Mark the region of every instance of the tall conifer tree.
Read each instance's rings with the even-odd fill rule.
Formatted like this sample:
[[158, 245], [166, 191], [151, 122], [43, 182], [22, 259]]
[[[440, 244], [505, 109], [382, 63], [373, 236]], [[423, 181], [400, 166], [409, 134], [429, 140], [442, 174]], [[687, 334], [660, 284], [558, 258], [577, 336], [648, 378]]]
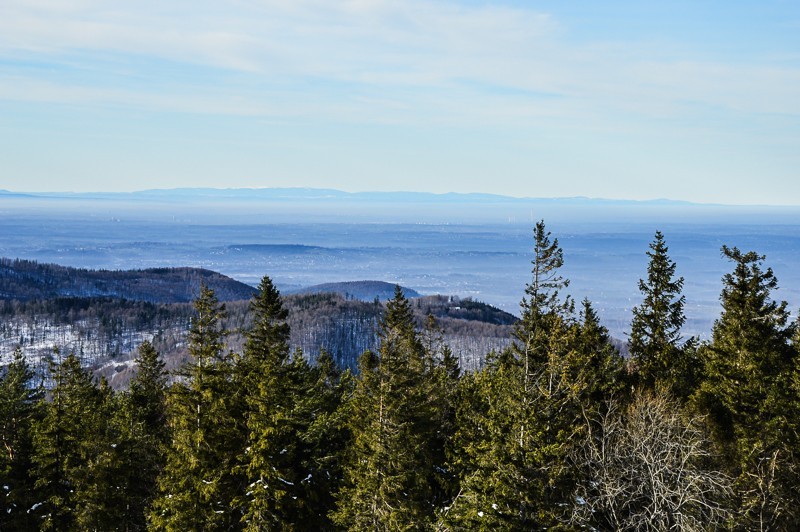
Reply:
[[551, 241], [551, 233], [546, 230], [544, 222], [540, 221], [534, 227], [534, 257], [532, 261], [531, 282], [526, 286], [525, 293], [521, 303], [521, 318], [515, 330], [515, 350], [523, 367], [523, 378], [525, 386], [529, 385], [531, 375], [547, 361], [552, 333], [560, 326], [564, 326], [564, 319], [572, 313], [573, 303], [569, 297], [562, 299], [559, 292], [569, 286], [569, 280], [560, 275], [560, 269], [564, 264], [563, 251], [554, 237]]
[[28, 511], [36, 502], [33, 484], [35, 479], [32, 475], [32, 456], [33, 452], [32, 433], [40, 408], [41, 390], [33, 385], [33, 372], [27, 363], [20, 348], [17, 348], [11, 363], [0, 374], [0, 456], [0, 530], [17, 530], [34, 529], [39, 525]]
[[471, 379], [474, 408], [460, 414], [460, 423], [471, 428], [472, 435], [460, 430], [458, 440], [462, 446], [459, 460], [462, 478], [460, 492], [441, 520], [447, 529], [531, 529], [556, 526], [564, 516], [572, 486], [566, 458], [576, 430], [581, 397], [587, 384], [583, 381], [573, 381], [577, 369], [571, 365], [574, 361], [573, 304], [570, 298], [560, 298], [560, 291], [569, 285], [559, 272], [563, 264], [563, 252], [556, 239], [552, 239], [543, 222], [538, 222], [534, 229], [534, 252], [532, 278], [522, 302], [522, 318], [516, 327], [514, 347], [495, 358], [475, 379]]
[[461, 370], [459, 360], [445, 342], [443, 331], [433, 315], [428, 314], [423, 335], [426, 356], [429, 366], [430, 376], [425, 380], [434, 409], [433, 426], [430, 431], [434, 438], [429, 444], [434, 476], [431, 481], [433, 488], [433, 503], [438, 509], [448, 505], [457, 492], [458, 484], [457, 472], [452, 463], [455, 444], [457, 402], [459, 401], [458, 386], [461, 376]]
[[303, 449], [300, 466], [305, 475], [300, 481], [300, 497], [303, 501], [302, 510], [296, 528], [310, 530], [330, 530], [334, 528], [329, 516], [335, 508], [335, 496], [342, 482], [343, 455], [350, 438], [347, 409], [342, 403], [352, 394], [353, 378], [350, 371], [340, 372], [332, 356], [323, 349], [309, 373], [309, 384], [299, 398], [297, 407], [300, 414], [307, 422], [298, 438]]
[[146, 341], [139, 346], [137, 361], [138, 370], [130, 385], [128, 392], [119, 394], [115, 418], [118, 426], [119, 440], [115, 450], [118, 471], [115, 482], [121, 489], [116, 502], [122, 515], [121, 529], [132, 531], [145, 529], [147, 512], [157, 492], [157, 480], [164, 468], [166, 452], [169, 441], [166, 413], [167, 374], [164, 363], [151, 343]]
[[378, 354], [367, 352], [360, 359], [360, 372], [352, 399], [348, 406], [353, 439], [344, 472], [345, 483], [338, 495], [338, 507], [333, 520], [340, 526], [353, 530], [399, 530], [426, 527], [431, 523], [434, 511], [432, 500], [433, 488], [431, 484], [433, 464], [428, 444], [432, 439], [431, 431], [436, 408], [428, 394], [425, 381], [429, 374], [425, 350], [416, 332], [410, 306], [398, 285], [393, 299], [388, 303], [380, 332], [381, 345]]
[[246, 437], [242, 468], [246, 481], [246, 491], [239, 501], [244, 510], [244, 521], [247, 530], [287, 529], [299, 526], [305, 503], [302, 482], [307, 478], [303, 466], [303, 450], [299, 440], [303, 429], [310, 421], [298, 408], [298, 401], [308, 388], [309, 367], [301, 356], [292, 361], [288, 343], [290, 330], [286, 322], [289, 313], [283, 306], [280, 295], [270, 279], [265, 276], [259, 286], [259, 291], [249, 305], [253, 316], [253, 326], [246, 334], [246, 345], [237, 370], [239, 389], [244, 395], [243, 403]]
[[723, 246], [722, 255], [734, 263], [734, 270], [724, 276], [721, 296], [722, 314], [713, 327], [712, 341], [699, 351], [705, 364], [704, 379], [694, 399], [711, 416], [717, 441], [721, 444], [737, 482], [740, 508], [739, 523], [746, 528], [790, 530], [800, 526], [800, 513], [796, 511], [800, 500], [796, 489], [798, 461], [796, 456], [797, 434], [793, 431], [796, 400], [792, 395], [790, 379], [796, 364], [796, 353], [790, 342], [794, 332], [785, 301], [778, 303], [770, 296], [777, 287], [777, 281], [771, 268], [763, 269], [764, 256]]
[[34, 439], [35, 444], [34, 469], [39, 500], [30, 512], [40, 518], [39, 527], [44, 530], [97, 529], [109, 529], [119, 522], [115, 502], [117, 488], [113, 482], [115, 437], [112, 420], [112, 393], [104, 380], [99, 387], [95, 385], [91, 373], [81, 367], [79, 359], [71, 353], [63, 362], [51, 368], [54, 382], [50, 401], [46, 403], [43, 418], [36, 428]]
[[211, 289], [201, 284], [199, 295], [194, 304], [196, 314], [189, 333], [189, 350], [191, 360], [180, 376], [181, 380], [172, 386], [167, 400], [172, 443], [167, 452], [165, 469], [159, 479], [159, 496], [154, 502], [150, 517], [151, 525], [158, 529], [181, 530], [237, 529], [241, 516], [231, 502], [239, 487], [236, 476], [232, 472], [240, 438], [232, 404], [234, 400], [231, 355], [224, 351], [224, 339], [227, 333], [222, 327], [221, 321], [227, 314]]
[[583, 299], [579, 323], [575, 324], [572, 350], [574, 359], [570, 363], [571, 370], [575, 372], [571, 380], [585, 386], [581, 391], [585, 410], [594, 410], [623, 392], [623, 369], [624, 361], [616, 348], [612, 345], [608, 329], [601, 324], [598, 316], [588, 299]]
[[658, 230], [647, 254], [650, 260], [647, 269], [647, 279], [639, 279], [639, 288], [644, 298], [641, 304], [633, 309], [630, 339], [630, 351], [643, 385], [651, 389], [658, 383], [667, 387], [674, 393], [684, 397], [690, 393], [693, 378], [688, 356], [691, 351], [690, 347], [682, 344], [681, 328], [686, 320], [684, 313], [685, 297], [682, 293], [684, 281], [683, 277], [675, 278], [676, 263], [669, 258], [667, 245], [661, 232]]

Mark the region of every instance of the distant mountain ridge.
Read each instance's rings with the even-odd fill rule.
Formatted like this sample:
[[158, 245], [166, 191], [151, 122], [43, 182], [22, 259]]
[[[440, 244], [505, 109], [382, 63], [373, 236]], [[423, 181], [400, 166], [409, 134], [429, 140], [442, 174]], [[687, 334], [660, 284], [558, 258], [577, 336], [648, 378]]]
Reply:
[[198, 294], [200, 283], [204, 283], [212, 289], [221, 301], [230, 301], [248, 299], [257, 292], [255, 288], [213, 271], [199, 268], [161, 268], [121, 271], [79, 269], [52, 264], [46, 264], [25, 260], [2, 258], [0, 262], [0, 299], [26, 301], [36, 299], [49, 299], [61, 297], [107, 297], [154, 303], [176, 303], [192, 301]]
[[619, 205], [701, 205], [696, 203], [681, 200], [661, 199], [641, 200], [592, 198], [580, 196], [570, 197], [520, 197], [488, 193], [459, 193], [455, 192], [441, 193], [398, 191], [377, 191], [349, 192], [333, 189], [290, 187], [286, 188], [192, 188], [152, 189], [130, 192], [61, 192], [15, 193], [3, 191], [10, 195], [29, 197], [71, 199], [140, 200], [181, 201], [214, 200], [257, 201], [271, 201], [280, 202], [303, 201], [320, 202], [343, 201], [391, 203], [445, 203], [449, 204], [470, 203], [532, 203], [581, 205], [586, 204]]
[[21, 193], [9, 191], [4, 189], [0, 189], [0, 197], [5, 197], [22, 198], [33, 197], [31, 194]]

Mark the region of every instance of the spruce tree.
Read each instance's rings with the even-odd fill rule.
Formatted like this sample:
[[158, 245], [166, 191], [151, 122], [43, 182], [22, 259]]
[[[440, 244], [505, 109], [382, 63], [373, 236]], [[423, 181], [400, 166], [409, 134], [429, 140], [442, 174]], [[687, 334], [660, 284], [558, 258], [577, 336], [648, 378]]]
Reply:
[[456, 413], [457, 430], [455, 437], [455, 447], [451, 460], [453, 468], [458, 472], [460, 487], [454, 500], [442, 510], [437, 528], [443, 530], [506, 530], [532, 528], [530, 522], [517, 513], [523, 508], [528, 508], [539, 494], [530, 489], [524, 463], [520, 463], [519, 428], [524, 421], [520, 419], [521, 365], [509, 349], [498, 356], [492, 356], [485, 368], [478, 372], [465, 375], [459, 383], [459, 403]]
[[583, 360], [575, 358], [573, 305], [569, 297], [562, 299], [559, 292], [569, 284], [558, 272], [563, 265], [563, 253], [556, 238], [552, 240], [542, 221], [534, 227], [534, 252], [532, 278], [522, 302], [522, 317], [515, 330], [516, 341], [510, 349], [491, 360], [487, 367], [471, 380], [474, 386], [470, 392], [476, 407], [460, 413], [460, 423], [471, 428], [467, 433], [460, 427], [458, 441], [462, 448], [457, 453], [462, 478], [459, 494], [440, 520], [447, 529], [530, 529], [556, 526], [565, 516], [575, 474], [569, 470], [567, 456], [577, 430], [581, 401], [587, 387], [586, 381], [574, 379]]
[[601, 324], [598, 316], [588, 299], [583, 299], [579, 323], [575, 323], [572, 354], [574, 358], [568, 366], [575, 372], [572, 378], [573, 382], [586, 384], [581, 391], [582, 395], [581, 399], [586, 410], [595, 410], [613, 398], [620, 396], [624, 390], [623, 371], [624, 361], [616, 348], [612, 345], [608, 329]]
[[434, 407], [433, 427], [431, 431], [434, 439], [429, 443], [434, 476], [431, 482], [434, 489], [432, 501], [437, 510], [449, 505], [459, 490], [457, 469], [452, 465], [455, 449], [457, 404], [460, 399], [458, 392], [458, 385], [461, 378], [461, 371], [459, 359], [444, 341], [442, 330], [433, 316], [428, 314], [426, 326], [426, 336], [433, 339], [426, 344], [426, 355], [432, 367], [432, 374], [429, 383], [429, 394]]
[[38, 524], [28, 511], [36, 502], [33, 486], [34, 480], [31, 474], [33, 449], [32, 432], [40, 410], [41, 390], [33, 385], [34, 374], [23, 355], [21, 349], [16, 348], [12, 362], [0, 374], [0, 456], [0, 530], [16, 530], [35, 529]]
[[[52, 358], [48, 368], [54, 383], [49, 402], [45, 404], [42, 419], [35, 427], [34, 436], [33, 476], [34, 476], [38, 502], [30, 508], [30, 513], [35, 516], [41, 530], [65, 530], [74, 525], [74, 480], [70, 477], [71, 470], [79, 460], [78, 444], [82, 417], [79, 412], [77, 416], [67, 410], [68, 403], [65, 397], [65, 375], [67, 366], [56, 363]], [[78, 370], [80, 370], [79, 362], [73, 357]]]
[[152, 526], [157, 529], [182, 530], [236, 529], [242, 516], [231, 502], [240, 487], [232, 471], [236, 457], [237, 443], [240, 439], [233, 406], [234, 398], [231, 354], [224, 352], [224, 339], [227, 333], [222, 327], [221, 321], [227, 314], [211, 289], [201, 284], [199, 295], [194, 304], [196, 315], [192, 322], [189, 334], [189, 352], [191, 359], [179, 376], [179, 380], [170, 389], [167, 399], [167, 407], [172, 443], [167, 451], [165, 467], [158, 481], [159, 495], [153, 503], [149, 518]]
[[[77, 487], [75, 495], [77, 528], [81, 530], [110, 530], [128, 525], [124, 508], [119, 502], [124, 498], [124, 487], [118, 482], [123, 464], [118, 459], [118, 449], [120, 437], [114, 414], [119, 409], [117, 398], [105, 378], [100, 378], [95, 388], [97, 405], [93, 414], [84, 421], [84, 437], [82, 458], [86, 467], [78, 470], [77, 481]], [[86, 371], [91, 380], [91, 372]]]
[[692, 352], [682, 344], [681, 328], [686, 320], [684, 313], [685, 297], [682, 293], [684, 281], [683, 277], [675, 278], [676, 263], [669, 258], [667, 245], [661, 232], [658, 230], [647, 254], [650, 259], [647, 268], [647, 279], [639, 279], [639, 289], [643, 296], [643, 302], [632, 310], [633, 315], [629, 345], [631, 355], [640, 379], [645, 388], [653, 389], [657, 383], [666, 387], [679, 396], [685, 397], [690, 393], [693, 379], [692, 370], [687, 354]]
[[[546, 230], [544, 222], [540, 221], [534, 228], [534, 255], [531, 281], [526, 288], [526, 297], [522, 301], [522, 316], [517, 325], [513, 347], [522, 373], [515, 391], [507, 397], [511, 419], [519, 420], [514, 429], [514, 446], [509, 450], [514, 469], [504, 493], [500, 491], [504, 500], [498, 504], [507, 523], [514, 527], [553, 526], [560, 521], [563, 504], [568, 500], [570, 476], [567, 466], [568, 445], [573, 435], [579, 401], [585, 382], [574, 380], [569, 356], [572, 349], [570, 332], [574, 323], [574, 304], [569, 296], [562, 298], [560, 292], [569, 286], [569, 281], [560, 274], [563, 263], [563, 251], [555, 238], [551, 240], [550, 232]], [[514, 366], [509, 366], [505, 373], [510, 377]], [[508, 499], [516, 491], [517, 502]]]
[[338, 507], [332, 518], [337, 525], [353, 530], [396, 530], [427, 527], [432, 521], [434, 510], [432, 502], [433, 488], [431, 484], [433, 464], [428, 444], [433, 438], [431, 432], [437, 409], [427, 394], [428, 387], [425, 382], [429, 374], [425, 350], [416, 332], [410, 305], [397, 286], [394, 297], [388, 304], [380, 329], [380, 348], [377, 354], [366, 352], [360, 359], [360, 371], [352, 398], [347, 407], [350, 414], [349, 426], [353, 435], [344, 470], [344, 484], [337, 497]]
[[304, 476], [300, 481], [300, 494], [298, 498], [302, 500], [302, 507], [296, 528], [307, 530], [330, 530], [334, 527], [329, 517], [336, 507], [335, 495], [341, 486], [343, 476], [343, 455], [351, 436], [347, 424], [347, 410], [342, 404], [352, 393], [353, 379], [349, 370], [343, 373], [338, 369], [332, 356], [323, 350], [319, 355], [309, 374], [308, 384], [299, 396], [297, 408], [300, 416], [307, 421], [298, 436], [302, 452], [299, 465]]
[[721, 295], [722, 313], [713, 328], [712, 341], [701, 348], [700, 355], [704, 363], [704, 379], [695, 397], [696, 404], [710, 415], [717, 440], [737, 481], [740, 511], [737, 521], [745, 528], [793, 529], [800, 524], [796, 510], [800, 501], [797, 492], [797, 434], [791, 429], [796, 423], [796, 397], [792, 396], [790, 379], [797, 362], [791, 339], [795, 331], [794, 324], [789, 322], [787, 303], [774, 301], [771, 295], [778, 285], [772, 270], [763, 268], [764, 256], [723, 246], [722, 254], [734, 264], [733, 272], [724, 275]]
[[114, 483], [114, 448], [116, 441], [112, 420], [112, 392], [104, 381], [96, 386], [90, 372], [82, 368], [78, 358], [72, 353], [62, 363], [51, 368], [54, 383], [50, 401], [45, 404], [43, 417], [37, 425], [34, 435], [35, 450], [33, 460], [38, 500], [30, 512], [40, 519], [39, 525], [42, 530], [96, 529], [111, 529], [119, 523], [116, 504], [117, 487]]
[[165, 363], [150, 341], [145, 341], [140, 345], [136, 361], [137, 373], [131, 381], [129, 391], [129, 398], [132, 409], [136, 411], [136, 417], [146, 428], [146, 432], [153, 435], [155, 440], [161, 442], [166, 442], [168, 438], [166, 427], [166, 412], [165, 408], [168, 376]]
[[304, 504], [302, 483], [308, 476], [303, 467], [303, 451], [299, 438], [304, 428], [310, 421], [298, 407], [299, 400], [308, 390], [309, 367], [301, 355], [292, 360], [288, 343], [290, 330], [286, 322], [288, 312], [283, 306], [280, 295], [270, 279], [265, 276], [260, 283], [258, 292], [251, 302], [250, 309], [253, 315], [253, 327], [246, 334], [244, 352], [237, 368], [238, 389], [244, 394], [243, 401], [246, 441], [241, 469], [246, 481], [246, 490], [236, 502], [244, 508], [243, 521], [247, 530], [286, 529], [298, 526]]
[[563, 251], [555, 238], [551, 240], [551, 233], [546, 230], [543, 220], [534, 225], [534, 256], [532, 260], [531, 282], [526, 286], [525, 295], [521, 302], [521, 319], [517, 324], [514, 334], [517, 341], [514, 348], [523, 367], [523, 380], [527, 388], [531, 375], [547, 361], [551, 334], [559, 325], [563, 325], [564, 318], [572, 313], [573, 303], [569, 297], [561, 299], [559, 292], [569, 286], [569, 280], [560, 275], [560, 269], [564, 264]]
[[117, 501], [122, 516], [120, 528], [124, 530], [144, 530], [151, 503], [157, 493], [157, 479], [164, 469], [166, 448], [169, 444], [166, 414], [167, 375], [164, 363], [151, 343], [146, 341], [140, 345], [136, 361], [138, 370], [130, 385], [129, 391], [118, 398], [119, 408], [116, 409], [115, 416], [119, 434], [119, 442], [115, 448], [118, 473], [115, 481], [121, 491]]

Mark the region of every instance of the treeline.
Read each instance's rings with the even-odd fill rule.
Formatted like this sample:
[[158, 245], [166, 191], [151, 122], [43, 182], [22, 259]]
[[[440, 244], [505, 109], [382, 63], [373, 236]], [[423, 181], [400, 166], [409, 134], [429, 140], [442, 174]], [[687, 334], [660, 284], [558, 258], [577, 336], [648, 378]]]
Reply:
[[[170, 369], [174, 369], [187, 359], [186, 340], [194, 310], [190, 303], [161, 304], [112, 298], [57, 298], [25, 301], [0, 301], [0, 364], [7, 364], [18, 345], [37, 375], [46, 376], [54, 346], [64, 353], [75, 352], [83, 366], [90, 366], [106, 377], [113, 389], [125, 387], [135, 371], [130, 364], [140, 343], [147, 339], [159, 351]], [[378, 343], [377, 331], [385, 304], [354, 300], [332, 293], [285, 296], [282, 301], [289, 312], [291, 350], [300, 349], [312, 363], [322, 348], [331, 353], [340, 368], [357, 369], [359, 356], [366, 350], [374, 350]], [[421, 326], [429, 313], [436, 316], [441, 327], [444, 341], [458, 357], [463, 368], [479, 368], [487, 352], [504, 348], [510, 341], [514, 316], [483, 303], [451, 296], [426, 296], [411, 300], [416, 323]], [[227, 337], [228, 347], [237, 351], [243, 344], [242, 332], [250, 328], [252, 320], [246, 301], [226, 302], [228, 314], [222, 325], [232, 333]]]
[[180, 323], [188, 323], [192, 308], [187, 304], [158, 304], [141, 301], [107, 298], [86, 298], [70, 297], [49, 299], [0, 301], [0, 332], [7, 332], [6, 322], [13, 321], [32, 324], [44, 320], [54, 325], [72, 325], [79, 322], [97, 322], [101, 327], [110, 329], [124, 327], [140, 330], [157, 330], [174, 326]]
[[709, 342], [682, 339], [684, 296], [663, 236], [657, 233], [648, 253], [650, 259], [630, 333], [630, 360], [619, 356], [588, 299], [578, 304], [564, 295], [563, 252], [541, 222], [535, 226], [533, 267], [511, 347], [489, 354], [483, 369], [465, 373], [445, 343], [433, 315], [419, 328], [410, 304], [399, 289], [381, 317], [378, 348], [361, 354], [358, 372], [340, 371], [329, 354], [321, 352], [313, 365], [289, 348], [288, 312], [270, 279], [265, 277], [252, 301], [242, 349], [226, 348], [225, 309], [208, 287], [201, 287], [188, 339], [190, 359], [171, 384], [158, 353], [146, 342], [139, 351], [139, 370], [128, 391], [113, 393], [104, 381], [95, 382], [72, 354], [52, 367], [53, 387], [37, 388], [21, 355], [4, 371], [0, 385], [2, 503], [0, 525], [3, 530], [586, 530], [800, 530], [799, 477], [800, 372], [797, 325], [790, 322], [786, 304], [771, 299], [778, 282], [759, 254], [722, 247], [734, 269], [722, 279], [722, 311]]
[[[367, 350], [375, 350], [379, 344], [380, 319], [386, 309], [382, 302], [367, 302], [350, 299], [338, 294], [327, 293], [304, 295], [291, 295], [282, 299], [288, 313], [287, 323], [291, 326], [290, 346], [301, 350], [308, 359], [313, 361], [321, 350], [329, 352], [339, 367], [357, 371], [359, 356]], [[440, 341], [449, 347], [463, 368], [475, 369], [481, 367], [488, 352], [501, 349], [509, 345], [513, 330], [514, 316], [484, 303], [452, 296], [434, 295], [410, 299], [414, 322], [417, 328], [424, 328], [429, 314], [435, 316], [441, 335]], [[251, 323], [247, 322], [244, 328], [249, 328]]]
[[167, 357], [181, 350], [193, 315], [191, 304], [156, 304], [147, 302], [107, 298], [79, 298], [71, 297], [25, 301], [0, 301], [0, 357], [6, 363], [15, 347], [19, 347], [36, 373], [45, 377], [54, 346], [65, 352], [74, 352], [83, 366], [97, 366], [107, 361], [133, 352], [143, 340], [149, 340]]

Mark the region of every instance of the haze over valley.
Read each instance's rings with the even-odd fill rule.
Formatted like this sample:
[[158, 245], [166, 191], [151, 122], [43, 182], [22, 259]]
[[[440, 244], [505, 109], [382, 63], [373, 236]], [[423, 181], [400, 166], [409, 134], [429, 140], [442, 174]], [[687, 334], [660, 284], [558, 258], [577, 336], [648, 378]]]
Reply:
[[474, 298], [516, 315], [530, 272], [532, 226], [542, 218], [565, 251], [564, 275], [572, 281], [568, 291], [578, 300], [588, 297], [613, 336], [623, 339], [628, 331], [631, 307], [640, 303], [637, 281], [645, 275], [648, 245], [657, 229], [663, 232], [685, 284], [687, 322], [683, 333], [706, 337], [719, 312], [720, 279], [730, 268], [718, 251], [723, 244], [766, 255], [766, 265], [773, 268], [780, 283], [777, 297], [788, 300], [793, 313], [800, 303], [800, 211], [799, 207], [742, 207], [663, 201], [649, 202], [594, 200], [585, 198], [543, 199], [464, 194], [378, 193], [351, 194], [329, 190], [301, 189], [182, 189], [120, 194], [0, 194], [0, 256], [83, 268], [121, 270], [183, 266], [211, 269], [254, 287], [263, 275], [269, 275], [284, 293], [328, 282], [375, 280], [401, 284], [424, 295], [442, 294]]

